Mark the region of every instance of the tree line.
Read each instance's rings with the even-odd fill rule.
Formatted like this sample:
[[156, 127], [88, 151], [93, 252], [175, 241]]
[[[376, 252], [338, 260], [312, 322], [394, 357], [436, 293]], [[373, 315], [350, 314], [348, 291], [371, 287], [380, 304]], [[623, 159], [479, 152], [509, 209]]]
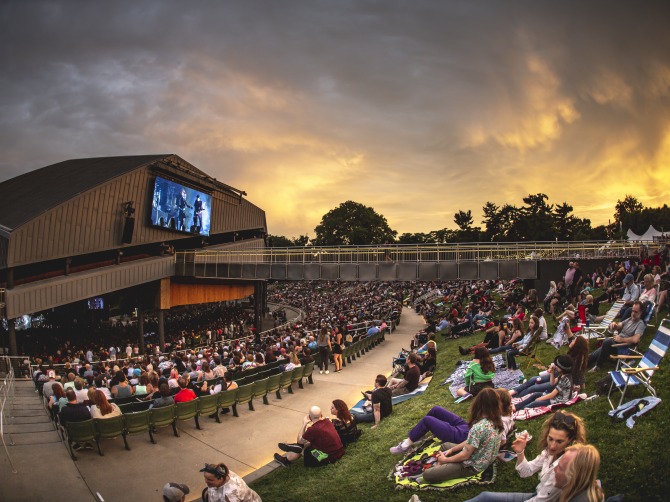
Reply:
[[404, 233], [400, 235], [390, 227], [385, 217], [372, 208], [353, 201], [344, 202], [324, 215], [314, 231], [315, 236], [312, 240], [306, 235], [288, 238], [284, 236], [268, 235], [267, 242], [269, 247], [392, 244], [418, 244], [472, 242], [570, 241], [624, 239], [628, 228], [641, 235], [652, 225], [659, 230], [670, 229], [670, 209], [667, 204], [658, 208], [645, 207], [633, 196], [627, 195], [616, 203], [612, 221], [606, 225], [592, 227], [590, 219], [580, 218], [573, 214], [573, 207], [566, 202], [550, 205], [547, 194], [539, 193], [522, 198], [522, 205], [505, 204], [501, 206], [489, 201], [484, 204], [481, 226], [475, 226], [471, 210], [458, 210], [454, 216], [455, 229], [444, 228], [426, 233]]

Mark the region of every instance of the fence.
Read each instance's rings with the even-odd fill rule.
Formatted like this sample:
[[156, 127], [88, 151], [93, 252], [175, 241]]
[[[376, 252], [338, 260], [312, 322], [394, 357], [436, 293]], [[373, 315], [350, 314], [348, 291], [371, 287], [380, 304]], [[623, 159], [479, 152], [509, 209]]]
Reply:
[[473, 262], [496, 261], [549, 260], [627, 257], [638, 255], [642, 245], [658, 245], [652, 242], [639, 242], [634, 244], [624, 241], [606, 241], [558, 242], [486, 243], [361, 246], [269, 248], [244, 250], [218, 250], [188, 251], [176, 253], [176, 262], [183, 265], [227, 263], [292, 263], [296, 264], [349, 263], [364, 263], [405, 262], [409, 263], [424, 262]]
[[[5, 439], [5, 427], [7, 423], [5, 412], [7, 400], [10, 394], [13, 395], [14, 389], [14, 373], [11, 362], [8, 356], [0, 356], [0, 360], [5, 364], [8, 370], [0, 385], [0, 439], [5, 451], [13, 473], [15, 474], [18, 472], [9, 453]], [[11, 435], [7, 433], [10, 441], [10, 445], [14, 445]]]

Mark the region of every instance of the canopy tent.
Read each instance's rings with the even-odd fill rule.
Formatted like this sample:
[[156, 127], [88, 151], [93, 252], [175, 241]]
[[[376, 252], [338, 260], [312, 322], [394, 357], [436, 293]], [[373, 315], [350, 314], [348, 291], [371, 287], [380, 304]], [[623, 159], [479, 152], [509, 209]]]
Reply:
[[659, 237], [665, 234], [657, 230], [651, 224], [647, 231], [642, 235], [636, 235], [630, 228], [627, 232], [628, 240], [631, 241], [653, 241], [655, 237]]

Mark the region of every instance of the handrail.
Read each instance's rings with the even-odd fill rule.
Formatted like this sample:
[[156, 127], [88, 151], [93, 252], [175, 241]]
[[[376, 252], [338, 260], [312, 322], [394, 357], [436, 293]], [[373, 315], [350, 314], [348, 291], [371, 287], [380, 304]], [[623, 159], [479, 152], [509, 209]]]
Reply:
[[397, 245], [318, 247], [314, 246], [279, 248], [266, 248], [239, 250], [212, 250], [180, 251], [175, 254], [177, 264], [210, 263], [294, 263], [298, 264], [317, 263], [376, 263], [466, 261], [476, 262], [506, 260], [542, 260], [604, 258], [617, 258], [638, 255], [641, 246], [646, 245], [658, 246], [652, 241], [631, 243], [626, 241], [549, 241], [545, 242], [509, 242]]
[[[8, 356], [0, 356], [1, 359], [6, 359], [5, 363], [7, 366], [8, 370], [7, 374], [0, 385], [0, 439], [2, 443], [12, 470], [12, 473], [17, 474], [18, 472], [9, 453], [5, 439], [5, 407], [9, 394], [14, 391], [14, 371]], [[13, 445], [13, 441], [10, 434], [10, 444]]]

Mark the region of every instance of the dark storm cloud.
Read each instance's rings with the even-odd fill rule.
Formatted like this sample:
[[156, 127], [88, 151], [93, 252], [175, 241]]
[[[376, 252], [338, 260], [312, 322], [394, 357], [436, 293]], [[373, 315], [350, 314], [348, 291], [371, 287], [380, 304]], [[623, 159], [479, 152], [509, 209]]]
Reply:
[[[667, 193], [660, 173], [670, 160], [669, 118], [670, 60], [667, 2], [445, 2], [441, 1], [317, 2], [63, 2], [9, 1], [1, 5], [0, 60], [3, 70], [0, 80], [0, 180], [67, 158], [142, 153], [175, 152], [223, 181], [247, 190], [250, 200], [267, 210], [271, 233], [296, 234], [312, 231], [322, 213], [349, 198], [374, 206], [400, 231], [425, 231], [451, 225], [456, 209], [472, 209], [477, 218], [484, 201], [519, 203], [524, 195], [544, 191], [554, 203], [566, 200], [577, 207], [587, 190], [580, 185], [603, 184], [592, 206], [610, 208], [627, 189], [613, 173], [628, 165], [645, 172], [653, 183], [636, 183], [629, 187], [650, 205]], [[558, 175], [580, 179], [576, 187], [556, 180]]]

